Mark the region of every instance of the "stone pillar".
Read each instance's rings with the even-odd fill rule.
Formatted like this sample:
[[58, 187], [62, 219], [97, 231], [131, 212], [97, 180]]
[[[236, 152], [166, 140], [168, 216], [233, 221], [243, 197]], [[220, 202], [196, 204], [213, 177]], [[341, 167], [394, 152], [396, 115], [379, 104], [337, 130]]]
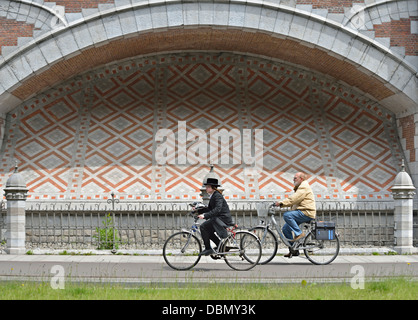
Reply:
[[[218, 181], [221, 181], [219, 177], [214, 171], [214, 165], [211, 164], [210, 167], [211, 167], [209, 173], [205, 176], [203, 180], [201, 190], [200, 188], [201, 193], [200, 196], [202, 197], [204, 205], [208, 205], [209, 201], [210, 198], [208, 193], [206, 191], [205, 185], [207, 181], [208, 178], [211, 178], [218, 179]], [[220, 187], [218, 187], [219, 190], [223, 190], [221, 185]]]
[[396, 176], [393, 187], [391, 188], [394, 201], [394, 211], [395, 233], [394, 231], [395, 243], [394, 250], [400, 254], [412, 253], [416, 252], [416, 248], [413, 247], [413, 200], [416, 188], [415, 188], [409, 175], [405, 170], [404, 162], [402, 159], [402, 169]]
[[8, 179], [4, 190], [7, 203], [7, 214], [6, 221], [7, 231], [6, 235], [7, 243], [6, 252], [9, 254], [26, 254], [25, 239], [26, 235], [25, 224], [25, 203], [28, 191], [24, 180], [20, 173], [18, 173], [17, 165], [13, 174]]

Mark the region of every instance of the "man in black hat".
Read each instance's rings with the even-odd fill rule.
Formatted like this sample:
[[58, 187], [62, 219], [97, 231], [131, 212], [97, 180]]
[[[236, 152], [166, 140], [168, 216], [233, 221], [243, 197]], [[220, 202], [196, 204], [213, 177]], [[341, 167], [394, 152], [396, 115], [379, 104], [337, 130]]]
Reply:
[[215, 253], [210, 244], [211, 239], [218, 247], [220, 240], [214, 233], [216, 232], [220, 238], [226, 238], [227, 234], [226, 227], [234, 224], [230, 212], [229, 207], [223, 196], [221, 191], [217, 189], [220, 185], [218, 179], [212, 178], [208, 178], [205, 184], [206, 190], [210, 197], [208, 207], [199, 210], [199, 218], [208, 220], [201, 224], [200, 228], [205, 248], [205, 250], [201, 252], [201, 255], [209, 255]]

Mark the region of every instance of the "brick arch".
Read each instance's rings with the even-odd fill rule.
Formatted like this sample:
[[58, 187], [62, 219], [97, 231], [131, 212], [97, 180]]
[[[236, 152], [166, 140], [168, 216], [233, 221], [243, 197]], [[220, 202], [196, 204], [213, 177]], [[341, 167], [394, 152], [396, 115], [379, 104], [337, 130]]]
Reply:
[[151, 54], [155, 52], [185, 51], [192, 50], [213, 50], [223, 52], [247, 52], [264, 57], [268, 57], [296, 64], [337, 79], [342, 79], [351, 86], [360, 88], [364, 91], [381, 100], [393, 95], [393, 92], [378, 80], [363, 73], [359, 69], [347, 62], [336, 58], [319, 49], [307, 47], [300, 43], [291, 39], [273, 38], [269, 35], [262, 33], [247, 32], [240, 30], [218, 30], [210, 28], [198, 28], [196, 29], [180, 29], [167, 31], [147, 33], [130, 38], [117, 40], [99, 47], [93, 47], [86, 50], [81, 54], [58, 63], [38, 76], [28, 81], [13, 92], [17, 97], [24, 100], [34, 92], [39, 92], [48, 83], [58, 83], [66, 78], [82, 72], [89, 68], [96, 67], [116, 61], [121, 60], [135, 56]]
[[21, 21], [11, 20], [13, 19], [7, 19], [3, 17], [0, 17], [0, 55], [2, 52], [2, 46], [10, 46], [17, 45], [18, 41], [18, 36], [32, 36], [34, 27], [33, 25], [27, 24]]
[[[285, 61], [331, 77], [336, 81], [341, 81], [371, 97], [397, 114], [407, 113], [417, 107], [415, 99], [417, 78], [410, 66], [391, 52], [367, 38], [351, 31], [339, 24], [315, 15], [305, 13], [280, 5], [261, 6], [257, 3], [246, 4], [239, 1], [215, 5], [210, 3], [200, 6], [184, 0], [177, 3], [156, 2], [152, 5], [137, 4], [103, 12], [72, 23], [24, 46], [0, 64], [0, 75], [5, 79], [0, 90], [0, 112], [5, 113], [30, 97], [79, 73], [115, 61], [140, 55], [164, 52], [195, 50], [210, 50], [246, 53]], [[268, 10], [270, 17], [261, 17], [261, 10]], [[380, 67], [383, 62], [386, 68]]]

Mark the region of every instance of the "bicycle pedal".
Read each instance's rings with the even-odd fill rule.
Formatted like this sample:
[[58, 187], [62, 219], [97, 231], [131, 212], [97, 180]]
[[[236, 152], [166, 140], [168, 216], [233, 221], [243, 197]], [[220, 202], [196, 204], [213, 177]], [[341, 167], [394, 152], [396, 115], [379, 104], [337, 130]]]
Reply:
[[217, 260], [221, 259], [221, 256], [217, 255], [212, 255], [214, 254], [210, 255], [210, 256], [213, 260]]
[[284, 257], [289, 258], [296, 257], [294, 256], [299, 256], [300, 252], [299, 254], [299, 250], [295, 250], [292, 248], [290, 252], [288, 254], [284, 255]]

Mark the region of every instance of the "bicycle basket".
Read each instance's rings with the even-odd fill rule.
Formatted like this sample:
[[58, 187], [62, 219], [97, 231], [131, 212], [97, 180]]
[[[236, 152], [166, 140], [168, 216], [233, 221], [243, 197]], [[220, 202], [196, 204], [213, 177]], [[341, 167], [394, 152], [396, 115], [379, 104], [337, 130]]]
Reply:
[[257, 214], [260, 217], [267, 217], [268, 215], [269, 210], [271, 203], [269, 202], [258, 202], [257, 204], [256, 202]]

